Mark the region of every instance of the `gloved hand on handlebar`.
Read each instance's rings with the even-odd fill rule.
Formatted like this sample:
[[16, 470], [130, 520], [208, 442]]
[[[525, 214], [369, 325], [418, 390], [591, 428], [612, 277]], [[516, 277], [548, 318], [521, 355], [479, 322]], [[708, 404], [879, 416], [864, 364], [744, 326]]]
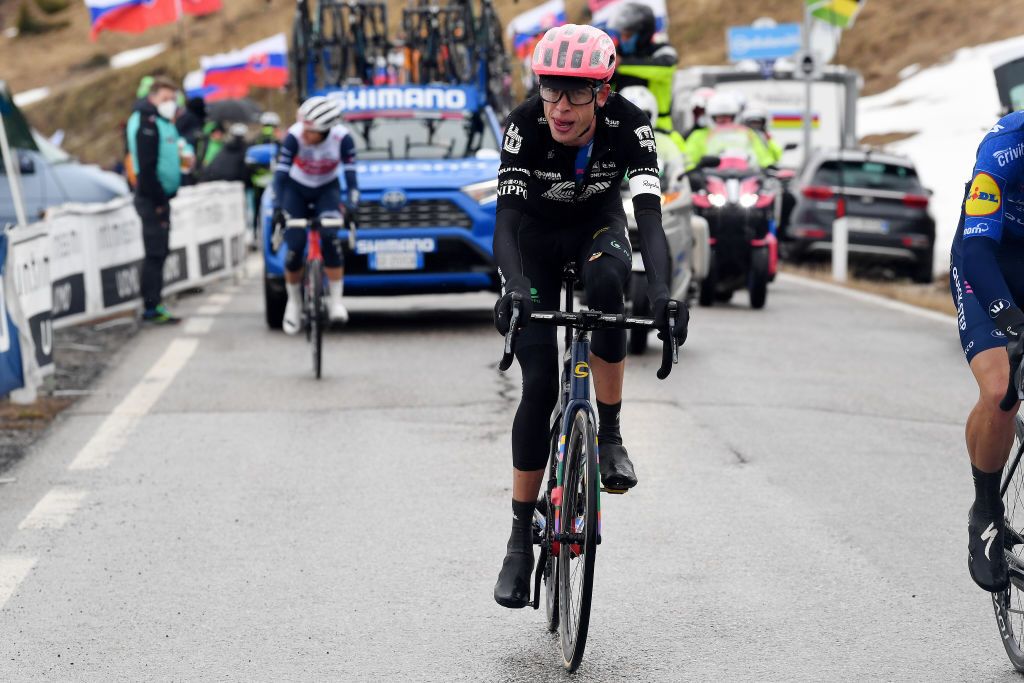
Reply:
[[671, 331], [679, 346], [683, 345], [687, 337], [688, 331], [689, 311], [685, 303], [670, 299], [664, 295], [658, 297], [653, 303], [654, 318], [659, 331], [659, 339], [664, 340], [664, 332], [668, 327], [668, 309], [670, 302], [676, 305], [675, 323]]
[[273, 209], [271, 224], [272, 225], [271, 244], [271, 248], [275, 253], [279, 250], [284, 239], [284, 233], [286, 226], [286, 222], [288, 218], [288, 214], [282, 209], [278, 207]]
[[520, 302], [520, 312], [517, 326], [522, 329], [529, 321], [533, 306], [530, 283], [528, 279], [518, 275], [506, 281], [504, 288], [504, 294], [499, 298], [494, 307], [494, 322], [496, 330], [503, 336], [507, 334], [510, 328], [513, 305], [513, 301], [518, 298]]

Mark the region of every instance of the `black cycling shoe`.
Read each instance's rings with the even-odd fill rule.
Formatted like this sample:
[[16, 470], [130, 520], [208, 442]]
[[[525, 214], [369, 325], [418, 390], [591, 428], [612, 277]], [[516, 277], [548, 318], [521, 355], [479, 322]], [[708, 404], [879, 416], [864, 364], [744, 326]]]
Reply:
[[615, 443], [601, 443], [599, 447], [599, 460], [602, 484], [605, 488], [620, 490], [629, 489], [637, 485], [637, 478], [625, 447], [621, 444]]
[[979, 509], [976, 503], [969, 511], [969, 551], [968, 564], [970, 576], [978, 586], [989, 592], [1003, 592], [1009, 587], [1008, 568], [1004, 553], [1005, 534], [1002, 504], [995, 514]]
[[506, 555], [494, 589], [494, 599], [499, 605], [509, 608], [524, 608], [529, 602], [530, 596], [532, 572], [534, 564], [532, 544], [528, 550], [509, 549]]

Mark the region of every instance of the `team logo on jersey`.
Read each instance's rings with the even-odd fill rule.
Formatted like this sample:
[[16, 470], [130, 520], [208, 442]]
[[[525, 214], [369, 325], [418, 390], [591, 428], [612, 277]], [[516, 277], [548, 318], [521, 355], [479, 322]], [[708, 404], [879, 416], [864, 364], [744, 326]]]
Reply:
[[1000, 167], [1002, 167], [1011, 162], [1024, 157], [1024, 142], [1020, 142], [1014, 146], [994, 152], [992, 155], [996, 160]]
[[996, 181], [991, 175], [982, 172], [977, 174], [973, 181], [965, 206], [966, 216], [987, 216], [995, 213], [1001, 208], [1001, 191]]
[[988, 310], [990, 317], [994, 319], [1002, 312], [1009, 309], [1011, 305], [1010, 302], [1004, 299], [997, 299], [990, 304]]
[[602, 181], [586, 186], [580, 195], [580, 199], [583, 200], [587, 199], [597, 194], [605, 191], [612, 187], [612, 183], [606, 181]]
[[636, 128], [634, 131], [642, 147], [649, 152], [656, 152], [656, 145], [652, 128], [646, 125]]
[[506, 131], [504, 146], [504, 150], [512, 154], [518, 154], [520, 151], [523, 143], [523, 139], [518, 128], [514, 123], [510, 123]]
[[606, 118], [605, 120], [606, 124], [609, 128], [618, 128], [620, 125], [620, 121]]
[[558, 181], [562, 179], [562, 174], [558, 172], [547, 171], [541, 170], [534, 170], [533, 173], [534, 176], [539, 179], [549, 181]]
[[542, 194], [542, 197], [550, 200], [566, 202], [571, 202], [574, 196], [575, 185], [575, 181], [564, 181], [555, 184], [548, 190]]

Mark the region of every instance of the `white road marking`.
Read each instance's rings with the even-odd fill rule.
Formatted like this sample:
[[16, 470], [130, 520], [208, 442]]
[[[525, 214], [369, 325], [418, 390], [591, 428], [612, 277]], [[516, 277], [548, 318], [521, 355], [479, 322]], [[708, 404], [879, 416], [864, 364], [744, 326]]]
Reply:
[[209, 333], [215, 321], [214, 317], [204, 316], [191, 316], [186, 319], [184, 329], [184, 333], [188, 335], [204, 335]]
[[201, 316], [217, 316], [224, 308], [224, 304], [206, 304], [196, 309], [196, 315]]
[[777, 277], [783, 282], [791, 283], [840, 295], [866, 303], [917, 316], [946, 324], [956, 324], [956, 317], [950, 314], [945, 314], [893, 300], [877, 295], [841, 286], [787, 273], [779, 273]]
[[87, 495], [86, 491], [61, 487], [55, 487], [46, 494], [19, 525], [18, 529], [60, 529], [68, 522]]
[[200, 340], [193, 338], [181, 338], [173, 340], [168, 348], [143, 377], [104, 421], [69, 466], [69, 470], [85, 470], [102, 468], [108, 466], [140, 419], [148, 413], [197, 349]]
[[0, 610], [15, 592], [20, 584], [30, 572], [37, 562], [36, 558], [8, 555], [2, 555], [0, 559]]

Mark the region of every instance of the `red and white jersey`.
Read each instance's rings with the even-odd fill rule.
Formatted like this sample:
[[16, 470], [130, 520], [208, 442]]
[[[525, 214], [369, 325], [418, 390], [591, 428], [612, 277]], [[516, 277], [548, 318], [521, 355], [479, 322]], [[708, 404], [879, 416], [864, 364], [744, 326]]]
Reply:
[[320, 187], [338, 179], [340, 169], [354, 172], [356, 155], [355, 142], [347, 127], [339, 124], [333, 127], [322, 142], [316, 145], [306, 145], [302, 139], [303, 123], [295, 123], [289, 130], [281, 149], [276, 171], [286, 171], [289, 177], [302, 185], [312, 188]]

